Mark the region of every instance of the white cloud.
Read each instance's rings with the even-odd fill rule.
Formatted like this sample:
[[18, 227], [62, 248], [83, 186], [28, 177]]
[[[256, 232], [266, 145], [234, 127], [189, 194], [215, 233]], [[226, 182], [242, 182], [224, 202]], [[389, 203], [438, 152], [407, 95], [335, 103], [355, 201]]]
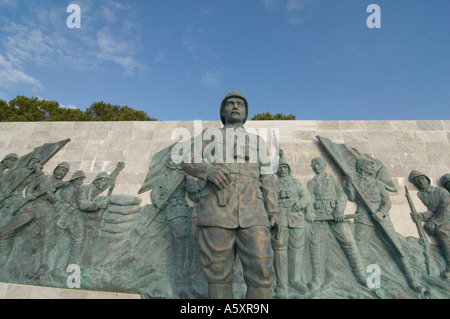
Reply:
[[207, 87], [216, 88], [221, 86], [220, 83], [221, 77], [222, 79], [222, 75], [220, 72], [208, 71], [204, 71], [206, 70], [202, 71], [202, 77], [201, 81], [202, 85], [206, 86]]
[[[114, 1], [104, 1], [80, 0], [76, 2], [81, 7], [81, 29], [67, 29], [65, 17], [69, 15], [65, 9], [67, 4], [50, 4], [46, 7], [39, 8], [37, 14], [28, 16], [24, 19], [12, 21], [6, 15], [0, 26], [3, 35], [0, 39], [0, 51], [2, 58], [1, 75], [0, 86], [7, 85], [15, 86], [19, 83], [27, 83], [35, 88], [42, 88], [41, 82], [25, 73], [29, 65], [45, 67], [47, 69], [71, 69], [84, 72], [97, 69], [110, 68], [111, 64], [116, 65], [123, 69], [125, 75], [133, 75], [137, 69], [146, 70], [144, 63], [139, 61], [136, 57], [141, 45], [137, 30], [138, 26], [133, 16], [135, 14], [130, 6]], [[0, 0], [0, 6], [14, 7], [18, 1], [8, 0]], [[35, 6], [34, 1], [25, 1], [20, 6]], [[9, 78], [4, 75], [14, 76]]]
[[43, 89], [42, 85], [38, 80], [31, 76], [26, 74], [21, 70], [17, 68], [14, 64], [6, 60], [0, 53], [0, 87], [7, 89], [18, 87], [25, 85], [29, 85], [34, 89]]
[[274, 10], [280, 8], [284, 10], [287, 22], [292, 25], [298, 25], [304, 22], [307, 18], [311, 16], [312, 10], [317, 5], [317, 1], [309, 0], [262, 0], [264, 5], [266, 9], [270, 10]]
[[18, 1], [16, 0], [0, 0], [0, 6], [13, 8], [17, 7]]

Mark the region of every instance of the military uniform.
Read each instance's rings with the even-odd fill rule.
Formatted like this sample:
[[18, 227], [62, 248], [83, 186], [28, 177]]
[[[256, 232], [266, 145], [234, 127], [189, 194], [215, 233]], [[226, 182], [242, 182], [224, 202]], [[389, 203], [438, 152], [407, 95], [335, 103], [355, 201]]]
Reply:
[[278, 201], [281, 220], [279, 225], [282, 229], [278, 233], [278, 238], [274, 236], [272, 239], [272, 244], [275, 256], [275, 269], [277, 277], [277, 282], [276, 293], [282, 297], [286, 293], [287, 285], [286, 287], [287, 280], [293, 288], [302, 292], [307, 288], [300, 284], [300, 276], [305, 240], [305, 214], [310, 213], [312, 209], [310, 198], [306, 190], [299, 181], [291, 177], [290, 166], [282, 159], [279, 166], [285, 165], [289, 171], [286, 176], [279, 176], [277, 186]]
[[[416, 194], [428, 210], [424, 213], [422, 213], [422, 219], [425, 223], [425, 229], [430, 236], [434, 236], [440, 247], [446, 263], [446, 267], [442, 274], [443, 277], [450, 278], [450, 194], [445, 189], [429, 186], [426, 190], [421, 190]], [[417, 171], [413, 171], [410, 176], [411, 183], [415, 177], [421, 176], [425, 176], [428, 180], [430, 182], [429, 178], [425, 175]]]
[[319, 220], [312, 224], [310, 245], [313, 273], [313, 284], [320, 286], [324, 279], [324, 267], [323, 263], [325, 256], [323, 249], [325, 242], [328, 227], [342, 248], [359, 282], [364, 284], [365, 274], [356, 244], [351, 230], [347, 222], [324, 221], [319, 221], [322, 219], [332, 218], [343, 215], [347, 202], [347, 198], [340, 184], [335, 181], [334, 177], [326, 173], [323, 173], [316, 176], [308, 182], [307, 187], [313, 202], [315, 220]]
[[185, 198], [186, 192], [185, 175], [181, 168], [176, 167], [169, 168], [165, 174], [158, 177], [156, 181], [156, 187], [152, 190], [151, 195], [152, 202], [156, 206], [160, 201], [164, 201], [169, 190], [179, 182], [178, 186], [169, 198], [164, 209], [158, 214], [155, 220], [162, 223], [168, 221], [174, 241], [175, 263], [175, 284], [180, 285], [184, 282], [184, 275], [183, 271], [184, 267], [187, 241], [189, 230], [189, 220], [190, 210]]
[[[363, 258], [367, 260], [367, 245], [376, 232], [389, 250], [394, 251], [393, 244], [401, 249], [401, 245], [389, 216], [389, 211], [392, 205], [389, 195], [384, 184], [372, 175], [364, 176], [360, 171], [369, 160], [359, 158], [356, 163], [357, 176], [353, 180], [354, 186], [347, 181], [345, 190], [350, 201], [356, 202], [357, 206], [356, 212], [358, 215], [355, 219], [355, 239], [359, 250]], [[408, 260], [403, 251], [401, 251], [401, 256], [394, 255], [395, 260], [400, 263], [401, 267], [409, 285], [412, 289], [420, 293], [426, 292], [425, 288], [418, 284], [415, 278]], [[384, 216], [376, 223], [363, 200], [355, 189], [356, 186], [371, 206], [373, 212]], [[382, 224], [385, 231], [391, 235], [389, 240], [385, 234], [377, 224]]]
[[[67, 265], [74, 264], [79, 264], [79, 260], [81, 255], [81, 251], [85, 238], [85, 221], [81, 211], [78, 209], [77, 194], [78, 187], [77, 187], [71, 182], [58, 190], [56, 194], [58, 198], [58, 202], [56, 206], [55, 223], [56, 227], [55, 230], [57, 242], [66, 231], [70, 237], [71, 245]], [[72, 180], [81, 177], [85, 178], [86, 176], [84, 172], [78, 171], [73, 175]]]
[[[199, 242], [202, 267], [208, 280], [210, 296], [214, 298], [232, 298], [233, 268], [237, 252], [242, 262], [244, 278], [248, 287], [247, 298], [271, 298], [271, 273], [273, 265], [273, 252], [271, 244], [269, 213], [278, 213], [278, 204], [275, 183], [275, 174], [264, 174], [264, 165], [259, 158], [252, 160], [246, 155], [257, 150], [258, 144], [248, 143], [244, 154], [236, 154], [233, 162], [227, 163], [226, 157], [227, 151], [226, 147], [227, 129], [220, 129], [223, 139], [215, 141], [216, 145], [216, 157], [219, 149], [223, 151], [223, 158], [217, 159], [208, 158], [209, 154], [204, 154], [205, 149], [208, 145], [200, 135], [198, 142], [202, 144], [203, 163], [196, 163], [192, 160], [188, 163], [182, 163], [182, 168], [186, 173], [206, 182], [205, 186], [199, 194], [198, 211]], [[214, 184], [208, 180], [208, 172], [215, 166], [220, 167], [231, 175], [231, 182], [225, 190], [218, 190]], [[243, 131], [243, 127], [236, 129]]]

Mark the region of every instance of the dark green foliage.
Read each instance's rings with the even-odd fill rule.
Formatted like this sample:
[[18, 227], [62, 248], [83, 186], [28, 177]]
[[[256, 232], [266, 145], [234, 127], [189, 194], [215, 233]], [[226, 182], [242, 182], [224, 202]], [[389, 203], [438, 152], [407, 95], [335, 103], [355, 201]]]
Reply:
[[65, 108], [60, 106], [58, 102], [45, 100], [37, 98], [28, 98], [24, 96], [18, 96], [8, 103], [0, 99], [0, 121], [5, 122], [28, 122], [51, 121], [142, 121], [157, 121], [157, 119], [148, 117], [145, 112], [132, 109], [127, 106], [123, 106], [113, 105], [102, 102], [95, 102], [88, 108], [84, 112], [79, 109]]
[[267, 113], [259, 113], [255, 115], [250, 119], [253, 120], [295, 120], [296, 118], [296, 116], [292, 114], [287, 115], [281, 114], [283, 113], [278, 113], [274, 115], [269, 112], [265, 112]]

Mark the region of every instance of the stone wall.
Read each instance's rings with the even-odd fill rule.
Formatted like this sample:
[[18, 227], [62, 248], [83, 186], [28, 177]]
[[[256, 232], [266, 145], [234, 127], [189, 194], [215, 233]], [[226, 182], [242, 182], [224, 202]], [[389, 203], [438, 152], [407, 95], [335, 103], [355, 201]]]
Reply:
[[[316, 139], [317, 135], [329, 138], [336, 143], [343, 143], [380, 160], [386, 167], [398, 189], [398, 193], [391, 193], [392, 202], [391, 217], [396, 230], [405, 237], [418, 237], [416, 228], [409, 216], [409, 208], [403, 191], [406, 184], [409, 188], [417, 208], [420, 212], [424, 207], [416, 195], [416, 189], [407, 181], [410, 170], [417, 169], [422, 171], [430, 177], [434, 186], [440, 186], [439, 181], [440, 177], [450, 172], [450, 120], [434, 121], [248, 121], [244, 127], [258, 129], [279, 129], [280, 146], [284, 151], [293, 171], [293, 175], [305, 184], [314, 174], [309, 163], [313, 157], [321, 155], [326, 158], [329, 172], [342, 177], [340, 172], [323, 150]], [[44, 144], [70, 138], [70, 142], [44, 166], [44, 173], [51, 173], [57, 164], [62, 161], [68, 161], [71, 165], [70, 175], [77, 170], [84, 170], [87, 175], [86, 183], [90, 183], [100, 171], [112, 172], [119, 161], [125, 162], [126, 166], [117, 179], [114, 193], [138, 196], [142, 198], [142, 205], [150, 203], [149, 193], [137, 194], [144, 181], [154, 154], [177, 141], [170, 138], [176, 128], [187, 128], [194, 137], [194, 128], [221, 127], [221, 122], [216, 122], [108, 122], [0, 123], [0, 157], [12, 152], [21, 156]], [[346, 212], [351, 213], [355, 206], [349, 202]]]

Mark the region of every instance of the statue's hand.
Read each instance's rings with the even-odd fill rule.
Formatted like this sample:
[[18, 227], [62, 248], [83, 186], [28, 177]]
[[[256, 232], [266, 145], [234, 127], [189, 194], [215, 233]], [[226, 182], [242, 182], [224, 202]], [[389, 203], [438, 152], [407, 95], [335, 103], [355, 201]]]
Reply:
[[424, 227], [426, 232], [428, 233], [426, 234], [433, 235], [434, 233], [436, 228], [436, 224], [430, 220], [430, 221], [427, 222]]
[[231, 178], [230, 173], [224, 170], [219, 167], [213, 167], [209, 170], [207, 179], [211, 182], [219, 189], [226, 189], [229, 185], [231, 181]]
[[335, 212], [334, 213], [334, 220], [337, 222], [344, 222], [345, 218], [344, 217], [344, 213], [342, 212], [337, 211]]
[[376, 222], [380, 223], [383, 219], [385, 217], [383, 213], [384, 212], [378, 211], [374, 214], [373, 213], [373, 217]]
[[307, 212], [305, 217], [306, 217], [307, 222], [312, 223], [314, 223], [314, 213], [310, 212]]

